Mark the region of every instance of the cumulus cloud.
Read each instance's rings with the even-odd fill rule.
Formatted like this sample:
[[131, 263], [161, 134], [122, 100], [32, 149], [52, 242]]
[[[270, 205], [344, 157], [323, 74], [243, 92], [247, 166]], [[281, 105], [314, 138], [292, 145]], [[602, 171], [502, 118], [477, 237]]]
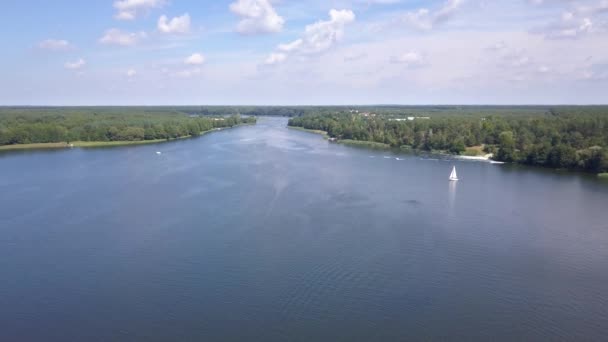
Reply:
[[106, 31], [103, 36], [98, 41], [103, 44], [110, 45], [129, 46], [137, 44], [140, 40], [146, 38], [147, 36], [145, 32], [138, 32], [134, 33], [130, 32], [125, 32], [118, 29], [113, 28]]
[[190, 32], [190, 26], [191, 22], [190, 17], [188, 13], [181, 16], [175, 17], [169, 20], [167, 16], [163, 15], [158, 19], [157, 26], [159, 31], [163, 33], [170, 34], [182, 34]]
[[285, 20], [278, 15], [269, 0], [238, 0], [230, 5], [230, 10], [241, 19], [237, 26], [237, 31], [242, 34], [250, 34], [273, 33], [282, 31]]
[[291, 55], [308, 55], [320, 53], [329, 49], [339, 41], [344, 35], [345, 26], [355, 21], [355, 14], [349, 10], [337, 10], [333, 9], [329, 12], [330, 20], [316, 22], [316, 23], [306, 26], [304, 33], [302, 37], [289, 43], [279, 45], [276, 51], [269, 56], [266, 60], [266, 64], [275, 64], [283, 62]]
[[119, 20], [133, 20], [141, 13], [149, 10], [155, 8], [160, 8], [166, 4], [166, 0], [115, 0], [113, 6], [117, 12], [114, 17]]
[[71, 48], [71, 44], [66, 40], [51, 39], [47, 39], [39, 43], [38, 46], [41, 49], [56, 51], [67, 50]]
[[[592, 33], [605, 32], [608, 28], [608, 21], [607, 23], [604, 16], [608, 11], [608, 0], [603, 0], [596, 2], [585, 2], [563, 1], [564, 4], [570, 4], [570, 9], [561, 13], [561, 15], [544, 25], [535, 28], [531, 30], [532, 33], [541, 34], [547, 39], [576, 39]], [[537, 4], [547, 3], [548, 0], [538, 2]]]
[[264, 63], [267, 65], [272, 65], [280, 63], [286, 60], [287, 56], [285, 53], [271, 53], [266, 59]]
[[435, 23], [443, 22], [449, 19], [460, 7], [464, 2], [464, 0], [447, 0], [444, 4], [438, 11], [434, 13], [434, 17], [433, 19]]
[[136, 76], [137, 72], [136, 70], [131, 68], [132, 69], [127, 70], [126, 75], [127, 77], [131, 78], [135, 76]]
[[594, 27], [592, 20], [588, 17], [578, 18], [571, 12], [563, 13], [561, 20], [559, 22], [555, 22], [537, 31], [542, 32], [545, 37], [549, 39], [573, 39], [592, 32]]
[[418, 67], [422, 66], [426, 64], [426, 60], [424, 56], [419, 53], [414, 51], [410, 51], [397, 56], [390, 57], [392, 63], [402, 64], [408, 67]]
[[180, 68], [178, 67], [172, 71], [166, 68], [163, 72], [171, 77], [178, 78], [189, 78], [193, 77], [202, 73], [201, 65], [205, 63], [206, 59], [204, 55], [200, 53], [193, 53], [193, 54], [184, 59], [183, 64], [187, 66]]
[[191, 55], [184, 60], [184, 63], [188, 65], [200, 65], [204, 63], [205, 61], [205, 56], [199, 53], [195, 53]]
[[65, 69], [76, 70], [80, 69], [85, 66], [86, 63], [84, 59], [83, 58], [79, 58], [78, 60], [71, 62], [69, 62], [69, 61], [64, 64]]
[[464, 2], [464, 0], [448, 0], [443, 3], [441, 7], [434, 11], [424, 8], [419, 9], [416, 11], [411, 11], [406, 13], [402, 16], [401, 21], [412, 28], [420, 30], [429, 30], [442, 23], [448, 20], [457, 12]]

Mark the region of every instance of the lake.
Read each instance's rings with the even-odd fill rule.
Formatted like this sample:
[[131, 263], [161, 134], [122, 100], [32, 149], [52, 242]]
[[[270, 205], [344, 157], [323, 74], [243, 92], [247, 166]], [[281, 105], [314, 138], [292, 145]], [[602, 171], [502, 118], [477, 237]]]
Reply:
[[[44, 341], [176, 341], [249, 340], [274, 341], [467, 340], [604, 340], [608, 334], [608, 184], [588, 175], [353, 148], [328, 142], [319, 135], [288, 129], [284, 118], [261, 118], [257, 126], [238, 127], [197, 138], [153, 145], [112, 148], [0, 153], [0, 340]], [[454, 164], [461, 180], [452, 184], [447, 179]]]

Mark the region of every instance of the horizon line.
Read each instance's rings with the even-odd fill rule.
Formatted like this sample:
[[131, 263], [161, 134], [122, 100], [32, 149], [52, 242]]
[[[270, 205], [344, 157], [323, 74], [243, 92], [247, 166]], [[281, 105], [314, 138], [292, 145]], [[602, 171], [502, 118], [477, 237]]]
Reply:
[[74, 105], [53, 105], [37, 104], [33, 105], [15, 104], [7, 105], [1, 104], [0, 108], [19, 107], [26, 107], [39, 108], [48, 107], [52, 108], [73, 107], [350, 107], [370, 107], [374, 106], [385, 107], [395, 106], [400, 107], [416, 106], [423, 107], [437, 106], [441, 107], [454, 106], [493, 106], [498, 107], [521, 106], [531, 107], [548, 106], [608, 106], [608, 103], [594, 103], [584, 104], [562, 103], [553, 103], [519, 104], [515, 103], [511, 104], [467, 104], [463, 103], [441, 104], [399, 104], [385, 103], [381, 104], [377, 103], [369, 104], [164, 104], [160, 105], [140, 104], [131, 104], [127, 105], [117, 104], [96, 104]]

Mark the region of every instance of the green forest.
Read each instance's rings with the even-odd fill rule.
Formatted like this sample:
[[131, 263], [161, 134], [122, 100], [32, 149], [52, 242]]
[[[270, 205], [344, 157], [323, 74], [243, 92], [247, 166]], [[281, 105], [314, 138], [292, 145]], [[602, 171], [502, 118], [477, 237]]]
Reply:
[[288, 122], [290, 126], [327, 132], [330, 137], [340, 140], [366, 141], [386, 144], [396, 148], [410, 148], [428, 151], [438, 151], [459, 154], [464, 153], [467, 147], [482, 146], [485, 152], [494, 154], [493, 160], [556, 168], [574, 169], [597, 173], [608, 172], [608, 106], [588, 106], [586, 107], [559, 107], [542, 109], [538, 107], [515, 108], [514, 113], [510, 114], [508, 108], [488, 111], [488, 115], [484, 115], [483, 107], [475, 107], [465, 112], [457, 113], [446, 111], [433, 112], [426, 110], [426, 117], [407, 117], [396, 115], [344, 111], [328, 115], [308, 115], [291, 118]]
[[494, 160], [555, 168], [574, 169], [600, 173], [608, 171], [608, 106], [409, 106], [387, 105], [383, 106], [216, 106], [146, 107], [0, 107], [0, 145], [13, 145], [64, 142], [108, 142], [171, 139], [197, 135], [209, 130], [256, 122], [255, 116], [288, 116], [290, 126], [327, 132], [330, 137], [344, 141], [388, 145], [395, 148], [408, 148], [457, 154], [467, 153], [468, 149], [475, 148], [494, 155]]
[[88, 142], [136, 141], [168, 139], [199, 135], [203, 132], [218, 128], [231, 127], [240, 124], [248, 124], [255, 123], [255, 117], [243, 117], [237, 115], [210, 117], [187, 113], [166, 108], [122, 108], [118, 107], [90, 108], [30, 108], [6, 107], [0, 109], [0, 145], [30, 144], [83, 141]]

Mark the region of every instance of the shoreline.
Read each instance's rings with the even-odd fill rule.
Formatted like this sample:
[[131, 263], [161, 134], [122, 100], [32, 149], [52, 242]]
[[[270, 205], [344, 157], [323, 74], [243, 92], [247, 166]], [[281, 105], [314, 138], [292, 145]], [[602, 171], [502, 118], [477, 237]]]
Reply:
[[493, 156], [493, 154], [487, 154], [483, 155], [477, 156], [455, 155], [455, 156], [457, 159], [474, 161], [494, 161], [491, 159]]
[[489, 162], [495, 164], [503, 164], [505, 163], [492, 160], [493, 154], [486, 154], [482, 156], [471, 156], [450, 154], [445, 151], [436, 151], [438, 150], [429, 151], [417, 149], [408, 146], [394, 147], [387, 144], [370, 141], [355, 140], [349, 139], [338, 139], [329, 137], [328, 132], [320, 130], [307, 129], [302, 127], [294, 126], [286, 126], [290, 129], [321, 135], [327, 140], [348, 146], [359, 147], [363, 147], [375, 149], [388, 150], [417, 152], [428, 153], [442, 156], [451, 157], [462, 160], [479, 161]]
[[325, 131], [319, 130], [307, 129], [302, 127], [294, 126], [287, 126], [288, 129], [290, 129], [305, 132], [321, 135], [326, 139], [329, 139], [329, 136], [327, 132]]
[[210, 133], [253, 124], [239, 124], [231, 127], [216, 128], [202, 132], [196, 136], [184, 136], [175, 138], [165, 139], [142, 140], [130, 141], [75, 141], [70, 143], [64, 142], [39, 143], [27, 144], [22, 144], [4, 145], [0, 146], [0, 152], [7, 151], [39, 150], [65, 149], [68, 148], [90, 148], [113, 147], [136, 145], [140, 145], [157, 144], [174, 141], [199, 137]]
[[369, 141], [364, 141], [348, 139], [344, 139], [340, 140], [329, 136], [328, 132], [320, 130], [307, 129], [302, 127], [294, 126], [287, 126], [287, 128], [299, 131], [311, 133], [323, 136], [324, 139], [332, 142], [350, 146], [361, 147], [367, 147], [375, 149], [384, 149], [388, 150], [393, 149], [390, 145], [386, 144]]
[[[486, 154], [482, 156], [475, 156], [457, 155], [446, 153], [443, 151], [426, 151], [409, 147], [405, 148], [404, 146], [396, 148], [386, 144], [365, 141], [349, 140], [333, 140], [329, 136], [327, 132], [318, 130], [313, 130], [295, 126], [287, 126], [288, 128], [321, 135], [327, 140], [349, 146], [358, 147], [363, 147], [375, 149], [409, 151], [416, 153], [417, 152], [428, 153], [434, 155], [449, 157], [459, 160], [466, 161], [479, 161], [497, 165], [512, 164], [500, 161], [492, 160], [493, 154]], [[608, 180], [608, 173], [589, 173], [582, 171], [584, 173], [594, 175], [603, 180]], [[567, 171], [580, 172], [580, 170], [569, 170]], [[536, 168], [536, 166], [524, 165], [525, 166]], [[556, 171], [561, 169], [552, 169]], [[515, 164], [519, 166], [523, 164]]]

